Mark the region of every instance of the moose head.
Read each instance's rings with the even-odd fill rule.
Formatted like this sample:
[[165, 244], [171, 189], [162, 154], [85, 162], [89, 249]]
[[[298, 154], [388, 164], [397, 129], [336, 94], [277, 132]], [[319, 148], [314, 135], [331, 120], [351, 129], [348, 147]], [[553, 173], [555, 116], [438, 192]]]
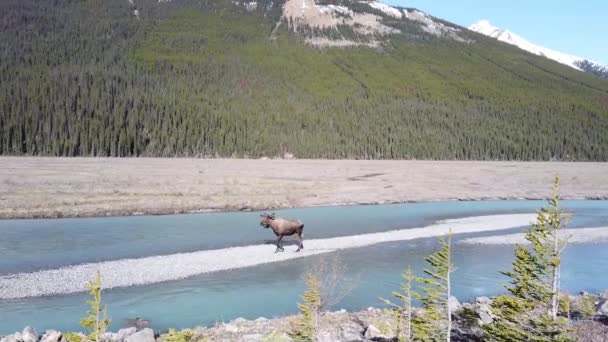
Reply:
[[269, 214], [265, 213], [260, 215], [262, 218], [259, 225], [265, 228], [269, 228], [271, 223], [275, 218], [275, 214]]

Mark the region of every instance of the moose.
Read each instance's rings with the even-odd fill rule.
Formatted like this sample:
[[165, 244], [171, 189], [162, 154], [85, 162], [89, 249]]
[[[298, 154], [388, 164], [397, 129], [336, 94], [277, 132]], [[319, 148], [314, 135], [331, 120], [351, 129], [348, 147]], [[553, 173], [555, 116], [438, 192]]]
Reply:
[[274, 213], [272, 214], [267, 214], [265, 213], [260, 215], [262, 218], [260, 224], [263, 228], [271, 228], [277, 237], [275, 253], [284, 251], [281, 240], [285, 236], [290, 236], [297, 234], [299, 242], [299, 246], [296, 252], [298, 252], [305, 247], [303, 247], [303, 241], [302, 237], [303, 233], [304, 225], [300, 220], [288, 220], [280, 217], [276, 217]]

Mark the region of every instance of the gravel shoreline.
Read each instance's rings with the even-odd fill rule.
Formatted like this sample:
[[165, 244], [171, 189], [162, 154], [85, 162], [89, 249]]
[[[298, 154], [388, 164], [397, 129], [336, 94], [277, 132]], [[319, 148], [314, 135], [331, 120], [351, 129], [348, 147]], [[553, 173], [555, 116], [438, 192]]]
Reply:
[[[560, 231], [558, 236], [563, 239], [568, 241], [569, 244], [576, 243], [603, 243], [608, 242], [608, 227], [597, 227], [593, 228], [587, 228], [565, 229]], [[484, 245], [501, 245], [524, 244], [529, 244], [523, 233], [514, 233], [516, 234], [499, 235], [464, 239], [458, 242], [461, 244], [468, 244], [473, 245], [477, 244]]]
[[88, 280], [99, 270], [103, 275], [105, 288], [136, 286], [181, 279], [200, 274], [240, 268], [333, 252], [342, 249], [362, 247], [384, 242], [401, 241], [445, 235], [451, 228], [453, 234], [490, 231], [526, 226], [535, 219], [535, 214], [512, 214], [508, 215], [494, 215], [445, 220], [422, 228], [413, 228], [384, 232], [355, 235], [304, 241], [305, 249], [297, 253], [289, 247], [284, 253], [273, 253], [274, 245], [254, 245], [141, 258], [119, 260], [85, 264], [29, 273], [12, 274], [0, 276], [0, 299], [11, 299], [49, 295], [66, 294], [84, 291]]

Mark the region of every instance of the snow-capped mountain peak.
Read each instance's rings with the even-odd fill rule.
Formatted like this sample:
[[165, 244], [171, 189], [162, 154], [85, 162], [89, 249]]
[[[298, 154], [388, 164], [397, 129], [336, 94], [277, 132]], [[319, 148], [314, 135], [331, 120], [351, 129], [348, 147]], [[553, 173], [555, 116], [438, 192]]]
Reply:
[[508, 30], [499, 28], [494, 26], [487, 20], [483, 19], [472, 25], [468, 28], [471, 30], [510, 44], [537, 55], [543, 56], [576, 69], [580, 70], [580, 68], [577, 64], [586, 59], [580, 57], [556, 51], [531, 43], [524, 38]]
[[506, 30], [503, 30], [499, 28], [492, 25], [489, 20], [483, 19], [482, 19], [470, 26], [469, 29], [476, 32], [495, 38], [497, 38]]

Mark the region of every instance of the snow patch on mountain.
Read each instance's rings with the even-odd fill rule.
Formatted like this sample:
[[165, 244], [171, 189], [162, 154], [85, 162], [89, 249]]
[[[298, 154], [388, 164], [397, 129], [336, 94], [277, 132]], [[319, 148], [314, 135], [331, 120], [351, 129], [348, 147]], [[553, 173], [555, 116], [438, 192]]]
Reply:
[[519, 48], [534, 54], [548, 58], [576, 69], [581, 70], [577, 65], [577, 62], [584, 60], [584, 58], [556, 51], [531, 43], [524, 38], [508, 30], [499, 28], [494, 26], [487, 20], [483, 19], [474, 24], [469, 27], [470, 30], [480, 33], [506, 43], [519, 47]]

